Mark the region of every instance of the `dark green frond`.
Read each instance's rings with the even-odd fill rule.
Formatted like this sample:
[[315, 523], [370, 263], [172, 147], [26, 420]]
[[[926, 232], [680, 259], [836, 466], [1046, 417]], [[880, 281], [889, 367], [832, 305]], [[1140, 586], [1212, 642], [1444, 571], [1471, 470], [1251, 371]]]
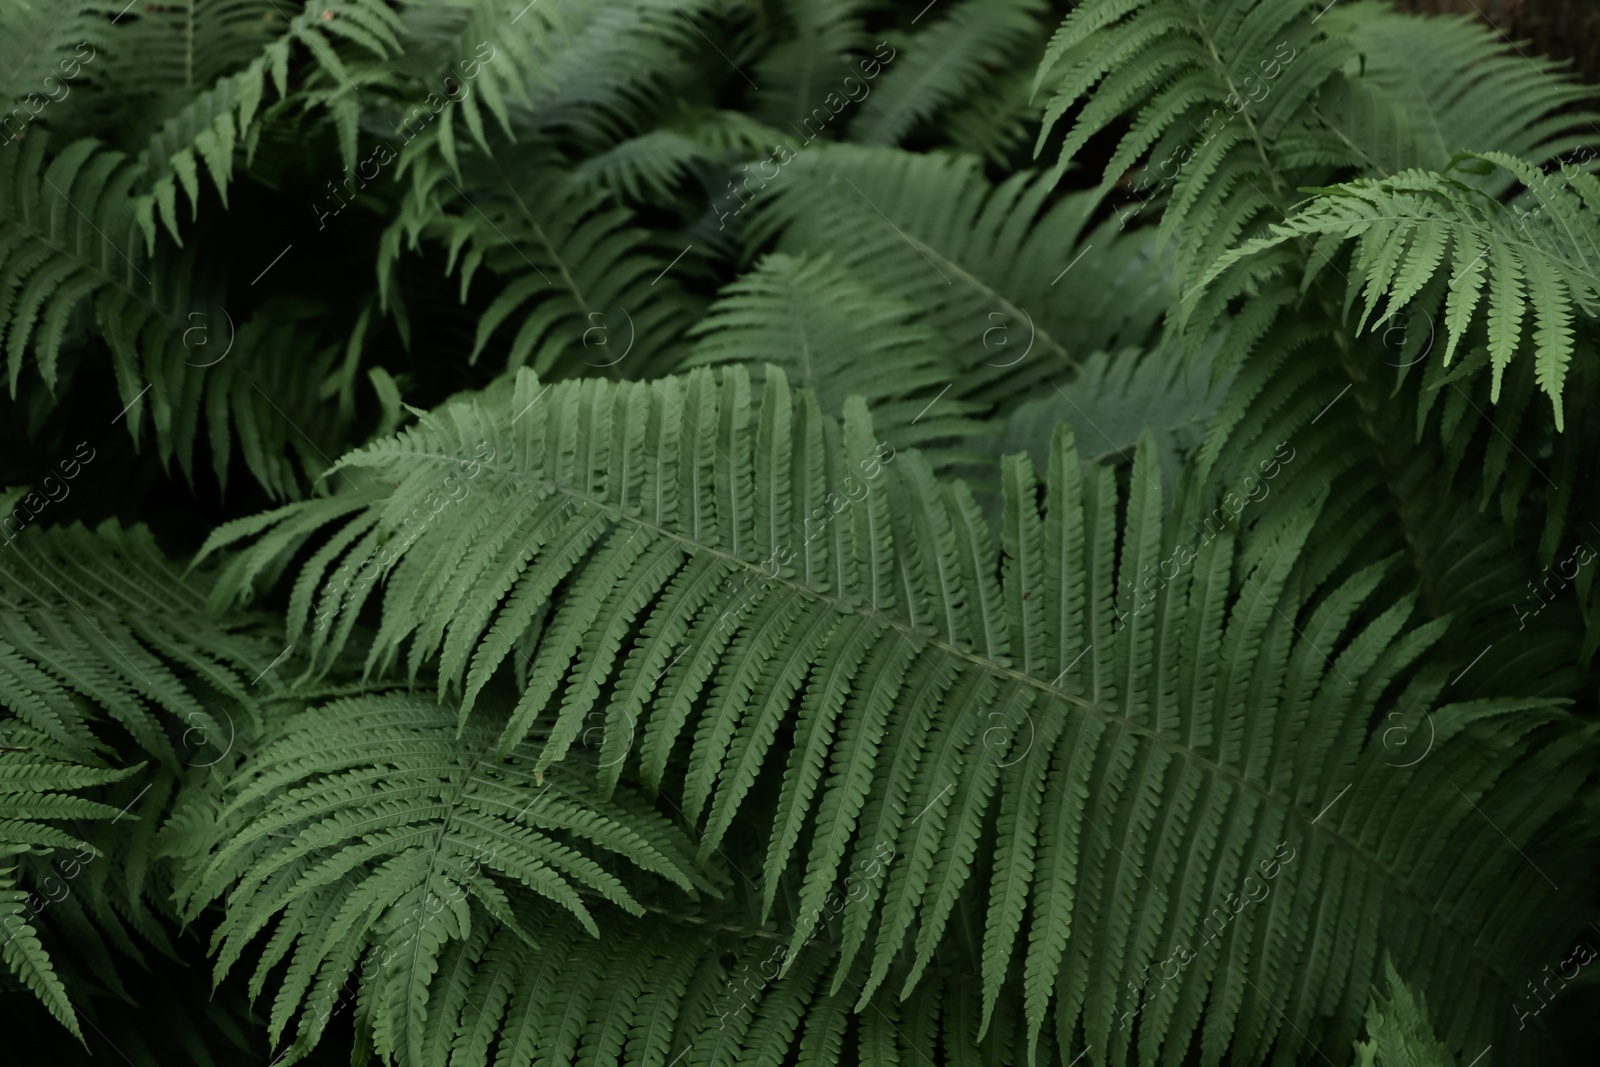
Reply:
[[1159, 317], [1164, 267], [1145, 235], [1118, 236], [1110, 222], [1091, 227], [1095, 199], [1087, 194], [1052, 200], [1049, 184], [1027, 171], [994, 186], [983, 177], [979, 160], [970, 156], [920, 155], [886, 149], [813, 146], [804, 149], [771, 181], [771, 205], [760, 218], [758, 233], [782, 227], [778, 248], [795, 253], [830, 254], [866, 284], [922, 308], [922, 319], [949, 347], [961, 371], [948, 398], [987, 403], [1013, 401], [1074, 372], [1093, 350], [1148, 340]]
[[791, 381], [815, 392], [826, 414], [842, 416], [847, 396], [863, 397], [881, 434], [898, 445], [914, 447], [944, 437], [981, 433], [981, 425], [959, 413], [976, 405], [947, 402], [937, 416], [922, 418], [957, 376], [957, 367], [941, 340], [918, 316], [916, 307], [892, 296], [872, 292], [826, 255], [814, 258], [777, 253], [768, 256], [730, 285], [691, 333], [699, 339], [683, 366], [771, 363], [782, 367]]

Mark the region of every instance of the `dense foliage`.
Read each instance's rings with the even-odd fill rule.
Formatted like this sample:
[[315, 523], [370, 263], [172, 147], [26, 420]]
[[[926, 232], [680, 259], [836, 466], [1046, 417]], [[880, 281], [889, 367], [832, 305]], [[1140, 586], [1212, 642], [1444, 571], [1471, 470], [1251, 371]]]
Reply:
[[1600, 420], [1600, 199], [1592, 89], [1472, 20], [1400, 14], [1378, 0], [968, 0], [905, 6], [865, 0], [7, 0], [0, 8], [0, 406], [0, 994], [12, 1042], [51, 1062], [489, 1065], [966, 1064], [1546, 1064], [1589, 1054], [1600, 791], [1596, 770]]

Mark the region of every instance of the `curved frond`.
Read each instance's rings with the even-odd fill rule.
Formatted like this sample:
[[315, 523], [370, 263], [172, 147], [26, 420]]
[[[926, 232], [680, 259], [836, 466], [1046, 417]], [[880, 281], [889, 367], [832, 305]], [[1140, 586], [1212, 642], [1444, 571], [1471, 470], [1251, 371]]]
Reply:
[[[1600, 228], [1595, 211], [1600, 205], [1600, 180], [1581, 171], [1558, 178], [1504, 153], [1460, 153], [1457, 166], [1469, 160], [1508, 171], [1527, 187], [1523, 202], [1509, 207], [1448, 175], [1411, 170], [1382, 181], [1363, 179], [1324, 190], [1267, 236], [1249, 241], [1219, 258], [1201, 284], [1185, 301], [1184, 312], [1203, 309], [1190, 328], [1202, 335], [1215, 320], [1223, 302], [1247, 288], [1256, 289], [1282, 266], [1269, 255], [1290, 240], [1313, 239], [1324, 256], [1354, 238], [1346, 307], [1360, 303], [1356, 332], [1374, 329], [1416, 301], [1421, 313], [1444, 326], [1443, 366], [1458, 352], [1486, 346], [1491, 375], [1491, 400], [1499, 401], [1503, 373], [1519, 352], [1530, 348], [1538, 386], [1552, 401], [1557, 429], [1563, 426], [1562, 388], [1574, 350], [1575, 315], [1591, 318], [1600, 313]], [[1215, 292], [1204, 291], [1221, 277], [1227, 279]]]
[[943, 11], [925, 12], [931, 16], [912, 38], [896, 42], [904, 53], [870, 89], [850, 127], [850, 140], [863, 144], [899, 144], [921, 124], [954, 105], [968, 103], [986, 87], [990, 71], [1018, 65], [1030, 43], [1042, 37], [1042, 16], [1048, 6], [1039, 0], [967, 0]]
[[[1364, 562], [1344, 539], [1318, 536], [1327, 496], [1315, 483], [1277, 497], [1244, 523], [1236, 493], [1168, 514], [1151, 439], [1142, 440], [1125, 494], [1108, 469], [1083, 470], [1068, 430], [1057, 431], [1043, 480], [1023, 457], [1006, 461], [1003, 525], [990, 529], [964, 486], [939, 484], [917, 454], [875, 456], [871, 424], [857, 406], [836, 429], [772, 367], [758, 405], [739, 370], [643, 383], [541, 383], [529, 373], [341, 461], [400, 486], [350, 494], [357, 511], [335, 534], [358, 560], [384, 543], [358, 536], [405, 513], [452, 468], [502, 490], [385, 550], [382, 620], [368, 662], [382, 667], [407, 643], [412, 669], [438, 658], [442, 687], [462, 686], [467, 724], [499, 736], [496, 752], [537, 751], [532, 773], [550, 773], [592, 744], [603, 790], [625, 775], [672, 796], [699, 831], [702, 861], [757, 818], [764, 918], [787, 871], [799, 882], [787, 972], [844, 869], [881, 844], [894, 849], [882, 886], [846, 906], [834, 990], [858, 962], [869, 969], [854, 1006], [861, 1011], [908, 951], [900, 996], [912, 996], [974, 893], [986, 933], [984, 1008], [1019, 1004], [1032, 1047], [1052, 1014], [1116, 1063], [1180, 1057], [1197, 1039], [1209, 1064], [1309, 1041], [1353, 1042], [1383, 944], [1426, 985], [1449, 982], [1441, 1029], [1453, 1046], [1492, 1041], [1517, 1063], [1538, 1055], [1545, 1037], [1488, 1011], [1583, 922], [1585, 856], [1576, 798], [1592, 758], [1593, 731], [1541, 701], [1441, 702], [1442, 672], [1416, 666], [1445, 624], [1416, 618], [1414, 596], [1392, 587], [1390, 561]], [[1432, 755], [1409, 774], [1396, 774], [1370, 724], [1396, 709], [1426, 709], [1437, 735]], [[334, 516], [307, 504], [213, 538], [213, 546], [260, 535], [262, 557], [277, 557]], [[798, 522], [849, 471], [867, 490], [802, 545]], [[339, 553], [318, 552], [304, 573], [336, 620], [367, 598], [326, 579]], [[477, 706], [493, 678], [513, 682], [521, 696], [502, 727]], [[682, 783], [662, 773], [674, 750], [688, 756]], [[979, 833], [991, 816], [1005, 829], [988, 845]], [[1483, 833], [1485, 811], [1511, 840]]]
[[495, 755], [496, 730], [476, 720], [458, 733], [455, 713], [428, 700], [371, 695], [308, 710], [284, 722], [230, 787], [216, 821], [212, 852], [178, 889], [190, 915], [226, 894], [226, 916], [214, 936], [218, 980], [237, 963], [246, 946], [273, 928], [251, 986], [259, 991], [269, 971], [286, 960], [268, 1030], [276, 1046], [291, 1019], [298, 1019], [289, 1063], [314, 1046], [345, 995], [341, 990], [361, 966], [355, 993], [380, 1055], [419, 1063], [429, 1036], [428, 989], [441, 964], [464, 943], [483, 950], [482, 925], [499, 924], [504, 949], [550, 952], [549, 915], [540, 923], [525, 922], [531, 900], [543, 900], [598, 937], [593, 911], [609, 905], [636, 915], [643, 911], [628, 888], [629, 869], [650, 874], [692, 895], [704, 882], [691, 873], [690, 843], [662, 817], [621, 795], [603, 798], [572, 768], [537, 769], [533, 745]]

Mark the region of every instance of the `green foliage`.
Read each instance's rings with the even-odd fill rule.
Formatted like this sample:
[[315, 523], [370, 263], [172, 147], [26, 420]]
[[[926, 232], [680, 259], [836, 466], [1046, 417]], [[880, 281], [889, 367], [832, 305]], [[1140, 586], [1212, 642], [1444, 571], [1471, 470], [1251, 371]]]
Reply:
[[[1560, 180], [1508, 155], [1463, 153], [1452, 165], [1502, 167], [1526, 185], [1526, 205], [1507, 206], [1445, 173], [1406, 171], [1382, 181], [1360, 180], [1324, 191], [1284, 223], [1271, 226], [1272, 236], [1249, 241], [1217, 260], [1202, 283], [1211, 284], [1238, 264], [1295, 239], [1314, 239], [1315, 253], [1326, 260], [1341, 241], [1355, 239], [1345, 306], [1361, 301], [1355, 332], [1376, 327], [1416, 301], [1430, 320], [1441, 307], [1446, 341], [1441, 361], [1447, 368], [1463, 340], [1472, 337], [1468, 349], [1486, 348], [1491, 374], [1491, 401], [1500, 399], [1503, 372], [1527, 339], [1531, 340], [1537, 385], [1553, 401], [1556, 429], [1563, 429], [1562, 388], [1574, 350], [1575, 313], [1590, 318], [1600, 311], [1600, 280], [1588, 264], [1600, 251], [1600, 180], [1580, 171]], [[1226, 282], [1227, 294], [1263, 284], [1261, 271], [1243, 269]], [[1219, 299], [1213, 298], [1193, 328], [1203, 334], [1214, 321]], [[1186, 310], [1202, 300], [1203, 288], [1189, 296]], [[1316, 276], [1315, 262], [1308, 271], [1302, 289]]]
[[1457, 1067], [1458, 1062], [1435, 1036], [1430, 1026], [1424, 999], [1409, 988], [1401, 979], [1390, 960], [1385, 959], [1386, 992], [1381, 993], [1375, 988], [1366, 1018], [1369, 1040], [1356, 1043], [1357, 1067]]
[[1594, 916], [1600, 511], [1587, 487], [1600, 456], [1594, 89], [1475, 20], [1404, 15], [1375, 0], [987, 0], [536, 0], [15, 0], [0, 17], [0, 342], [0, 991], [12, 1041], [56, 1061], [393, 1067], [727, 1067], [734, 1064], [1157, 1065], [1452, 1064], [1579, 1063], [1592, 984], [1568, 979], [1557, 1011], [1522, 1005]]
[[[121, 770], [98, 769], [73, 762], [44, 734], [11, 721], [0, 724], [0, 856], [8, 858], [27, 853], [49, 854], [57, 849], [87, 850], [92, 858], [94, 849], [51, 824], [57, 821], [78, 818], [108, 818], [120, 814], [115, 809], [80, 796], [72, 791], [116, 781], [134, 772], [134, 767]], [[71, 1001], [26, 915], [33, 910], [30, 894], [16, 886], [13, 867], [0, 868], [0, 926], [4, 926], [3, 958], [10, 972], [44, 1003], [57, 1020], [78, 1038], [83, 1039]]]
[[881, 431], [908, 445], [925, 446], [937, 438], [981, 432], [981, 424], [952, 413], [964, 407], [950, 401], [941, 414], [917, 425], [958, 373], [930, 326], [918, 319], [916, 305], [860, 286], [853, 275], [826, 256], [810, 259], [775, 252], [735, 281], [691, 333], [699, 336], [694, 352], [683, 362], [686, 367], [718, 363], [778, 364], [797, 385], [813, 390], [826, 413], [841, 414], [848, 395], [865, 398]]
[[[358, 961], [367, 958], [357, 995], [379, 1055], [423, 1062], [428, 987], [447, 942], [471, 940], [474, 923], [494, 925], [532, 948], [537, 941], [516, 916], [537, 898], [569, 913], [593, 936], [599, 933], [584, 896], [642, 915], [611, 859], [622, 859], [692, 892], [688, 839], [665, 819], [618, 795], [603, 799], [564, 769], [527, 769], [532, 748], [493, 754], [495, 731], [476, 728], [457, 734], [454, 714], [432, 702], [405, 698], [363, 697], [300, 713], [267, 735], [249, 774], [236, 779], [215, 818], [214, 851], [177, 890], [191, 916], [227, 890], [228, 917], [213, 935], [218, 979], [238, 961], [245, 945], [277, 920], [250, 986], [257, 993], [277, 962], [289, 960], [272, 1012], [270, 1035], [276, 1045], [291, 1017], [299, 1015], [295, 1048], [302, 1052], [317, 1041]], [[530, 782], [536, 795], [522, 802]]]
[[[1379, 945], [1339, 931], [1370, 928], [1407, 958], [1441, 959], [1469, 1004], [1530, 963], [1529, 945], [1558, 942], [1560, 898], [1514, 856], [1441, 853], [1433, 843], [1476, 832], [1473, 806], [1441, 805], [1439, 785], [1539, 770], [1544, 805], [1519, 832], [1561, 834], [1591, 742], [1535, 702], [1435, 703], [1445, 680], [1410, 668], [1445, 629], [1439, 620], [1411, 628], [1413, 597], [1381, 594], [1390, 564], [1351, 560], [1349, 541], [1316, 542], [1321, 501], [1280, 510], [1241, 537], [1208, 516], [1200, 539], [1164, 516], [1152, 441], [1142, 441], [1124, 506], [1109, 469], [1085, 478], [1069, 433], [1058, 430], [1042, 486], [1025, 458], [1005, 461], [1002, 529], [989, 529], [963, 485], [941, 486], [916, 452], [885, 463], [858, 400], [837, 430], [771, 366], [758, 403], [740, 366], [716, 380], [703, 373], [644, 384], [541, 383], [530, 374], [341, 461], [363, 475], [355, 490], [219, 530], [207, 551], [253, 539], [217, 589], [247, 592], [254, 573], [331, 520], [344, 526], [299, 574], [295, 635], [315, 602], [334, 637], [311, 639], [318, 656], [336, 656], [372, 584], [349, 581], [376, 551], [387, 590], [367, 666], [381, 671], [405, 649], [411, 675], [437, 658], [440, 694], [458, 690], [467, 724], [498, 676], [518, 690], [493, 752], [530, 752], [534, 776], [562, 767], [580, 739], [596, 748], [602, 792], [626, 777], [676, 794], [706, 862], [758, 796], [770, 796], [760, 919], [772, 915], [780, 877], [799, 862], [793, 953], [847, 865], [890, 841], [897, 857], [882, 890], [847, 908], [833, 991], [861, 958], [857, 1013], [885, 981], [907, 935], [916, 932], [901, 997], [915, 988], [958, 907], [983, 929], [983, 1021], [1003, 994], [1020, 999], [1031, 1049], [1053, 1011], [1121, 1061], [1131, 1036], [1113, 1029], [1119, 988], [1194, 945], [1181, 982], [1140, 1001], [1139, 1047], [1208, 1046], [1263, 1056], [1285, 1025], [1350, 1041]], [[1429, 707], [1438, 749], [1427, 775], [1396, 776], [1349, 707]], [[482, 497], [401, 533], [399, 522], [450, 476], [481, 483]], [[1279, 874], [1286, 854], [1308, 860], [1274, 906], [1236, 918], [1243, 879]], [[1501, 907], [1490, 883], [1543, 899], [1484, 946], [1463, 939]], [[866, 489], [814, 539], [796, 545], [802, 522], [851, 479]], [[1512, 1041], [1510, 1023], [1456, 1012], [1451, 1035]], [[788, 760], [766, 760], [790, 706], [799, 706]], [[1370, 822], [1371, 812], [1429, 806], [1419, 822]], [[1084, 884], [1118, 838], [1121, 865]], [[1316, 892], [1326, 879], [1347, 887], [1335, 908]], [[1306, 962], [1296, 947], [1326, 940], [1332, 954]], [[1344, 813], [1319, 826], [1315, 810], [1338, 796]], [[1288, 998], [1272, 1009], [1248, 985]]]

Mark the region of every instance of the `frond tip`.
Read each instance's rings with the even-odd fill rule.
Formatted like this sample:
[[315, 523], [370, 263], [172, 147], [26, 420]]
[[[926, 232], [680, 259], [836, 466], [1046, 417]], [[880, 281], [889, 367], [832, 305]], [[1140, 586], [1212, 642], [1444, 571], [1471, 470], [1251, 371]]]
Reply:
[[[1289, 219], [1217, 259], [1201, 283], [1184, 297], [1180, 322], [1196, 337], [1204, 336], [1226, 299], [1251, 289], [1282, 269], [1283, 260], [1269, 261], [1264, 273], [1254, 265], [1265, 253], [1301, 238], [1316, 243], [1304, 282], [1306, 286], [1339, 243], [1355, 240], [1348, 277], [1347, 306], [1360, 302], [1358, 331], [1377, 328], [1414, 303], [1427, 318], [1442, 325], [1446, 341], [1441, 363], [1447, 367], [1463, 342], [1485, 348], [1492, 373], [1491, 399], [1498, 401], [1504, 369], [1523, 348], [1531, 346], [1537, 384], [1553, 403], [1556, 428], [1563, 429], [1562, 389], [1572, 355], [1575, 313], [1591, 318], [1600, 313], [1600, 276], [1592, 265], [1600, 258], [1600, 180], [1585, 172], [1555, 176], [1504, 153], [1458, 153], [1445, 174], [1411, 169], [1384, 180], [1361, 179], [1321, 190]], [[1460, 178], [1463, 174], [1495, 167], [1511, 172], [1527, 189], [1508, 207]]]

